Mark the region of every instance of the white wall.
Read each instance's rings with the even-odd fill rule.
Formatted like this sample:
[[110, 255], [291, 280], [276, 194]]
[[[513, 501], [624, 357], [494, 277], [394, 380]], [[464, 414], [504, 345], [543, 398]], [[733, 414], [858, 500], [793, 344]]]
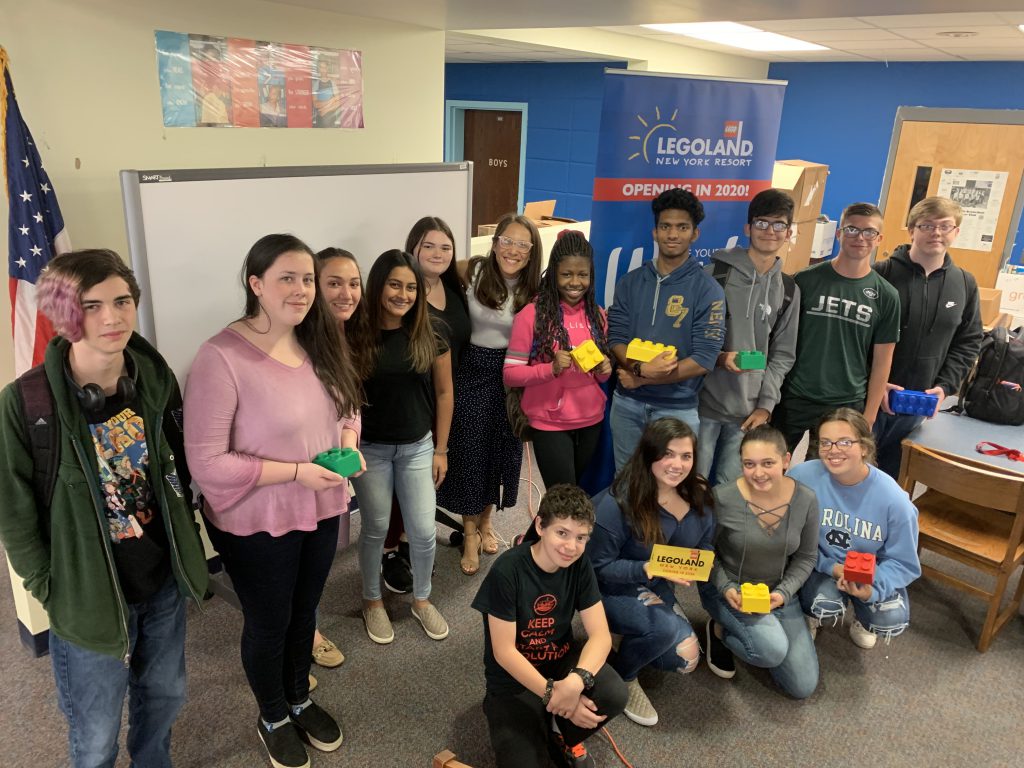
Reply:
[[[128, 258], [117, 172], [125, 168], [143, 169], [379, 163], [439, 162], [443, 154], [444, 32], [255, 0], [172, 0], [0, 0], [0, 42], [8, 51], [17, 98], [57, 192], [74, 247], [111, 247]], [[362, 50], [363, 54], [365, 130], [163, 128], [154, 39], [156, 29]], [[0, 306], [0, 384], [14, 377], [6, 290]], [[7, 233], [6, 206], [1, 206], [0, 227]]]

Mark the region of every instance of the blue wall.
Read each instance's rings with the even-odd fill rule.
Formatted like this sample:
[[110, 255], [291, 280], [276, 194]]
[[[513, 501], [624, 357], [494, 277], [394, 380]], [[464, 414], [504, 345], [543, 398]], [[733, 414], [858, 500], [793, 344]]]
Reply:
[[[1024, 62], [910, 62], [902, 63], [822, 63], [772, 64], [768, 78], [788, 80], [777, 157], [787, 159], [798, 158], [830, 165], [822, 212], [836, 219], [847, 204], [858, 201], [878, 202], [897, 108], [903, 106], [1002, 109], [1024, 109]], [[1024, 234], [1018, 231], [1011, 261], [1021, 263]]]
[[524, 202], [552, 199], [557, 201], [555, 215], [584, 220], [590, 219], [592, 194], [603, 91], [603, 71], [606, 66], [625, 68], [625, 63], [581, 63], [551, 64], [514, 63], [510, 64], [450, 64], [446, 66], [445, 100], [464, 100], [526, 102], [528, 106]]

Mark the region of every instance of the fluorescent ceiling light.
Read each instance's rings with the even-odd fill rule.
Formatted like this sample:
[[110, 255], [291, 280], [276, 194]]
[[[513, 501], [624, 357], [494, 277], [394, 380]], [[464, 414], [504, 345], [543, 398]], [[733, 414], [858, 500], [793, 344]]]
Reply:
[[653, 24], [641, 26], [651, 29], [691, 37], [727, 46], [749, 50], [769, 52], [776, 51], [810, 51], [829, 50], [824, 46], [761, 30], [745, 25], [732, 22], [709, 22], [704, 23]]

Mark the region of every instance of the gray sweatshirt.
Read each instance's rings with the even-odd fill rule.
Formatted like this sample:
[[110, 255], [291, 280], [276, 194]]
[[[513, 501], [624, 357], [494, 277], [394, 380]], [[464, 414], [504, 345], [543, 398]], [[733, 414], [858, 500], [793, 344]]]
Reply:
[[791, 601], [812, 571], [817, 561], [818, 532], [820, 515], [816, 496], [809, 487], [797, 482], [786, 514], [773, 533], [769, 534], [759, 523], [737, 487], [737, 482], [714, 488], [716, 527], [714, 542], [715, 559], [709, 581], [723, 596], [728, 588], [739, 590], [742, 582], [762, 583], [783, 595], [787, 603]]
[[[782, 382], [795, 361], [800, 301], [799, 288], [784, 316], [777, 316], [783, 302], [784, 292], [780, 259], [764, 275], [757, 272], [745, 248], [737, 247], [715, 252], [711, 259], [731, 266], [724, 287], [727, 311], [725, 344], [722, 351], [758, 350], [766, 353], [767, 366], [765, 371], [748, 371], [738, 374], [716, 366], [705, 378], [699, 401], [699, 416], [717, 421], [742, 422], [758, 407], [771, 412], [779, 401]], [[704, 269], [711, 275], [714, 270], [714, 263]]]

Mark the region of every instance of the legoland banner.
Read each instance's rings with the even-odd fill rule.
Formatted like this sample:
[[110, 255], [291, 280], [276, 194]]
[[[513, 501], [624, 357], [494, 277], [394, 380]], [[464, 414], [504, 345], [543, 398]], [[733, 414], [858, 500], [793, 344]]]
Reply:
[[610, 305], [618, 277], [654, 256], [652, 199], [665, 190], [678, 186], [692, 191], [704, 204], [706, 216], [692, 254], [705, 264], [714, 250], [741, 243], [748, 201], [759, 192], [770, 188], [785, 86], [785, 81], [742, 81], [607, 70], [593, 196], [591, 239], [595, 254], [595, 276], [598, 299], [606, 306]]

